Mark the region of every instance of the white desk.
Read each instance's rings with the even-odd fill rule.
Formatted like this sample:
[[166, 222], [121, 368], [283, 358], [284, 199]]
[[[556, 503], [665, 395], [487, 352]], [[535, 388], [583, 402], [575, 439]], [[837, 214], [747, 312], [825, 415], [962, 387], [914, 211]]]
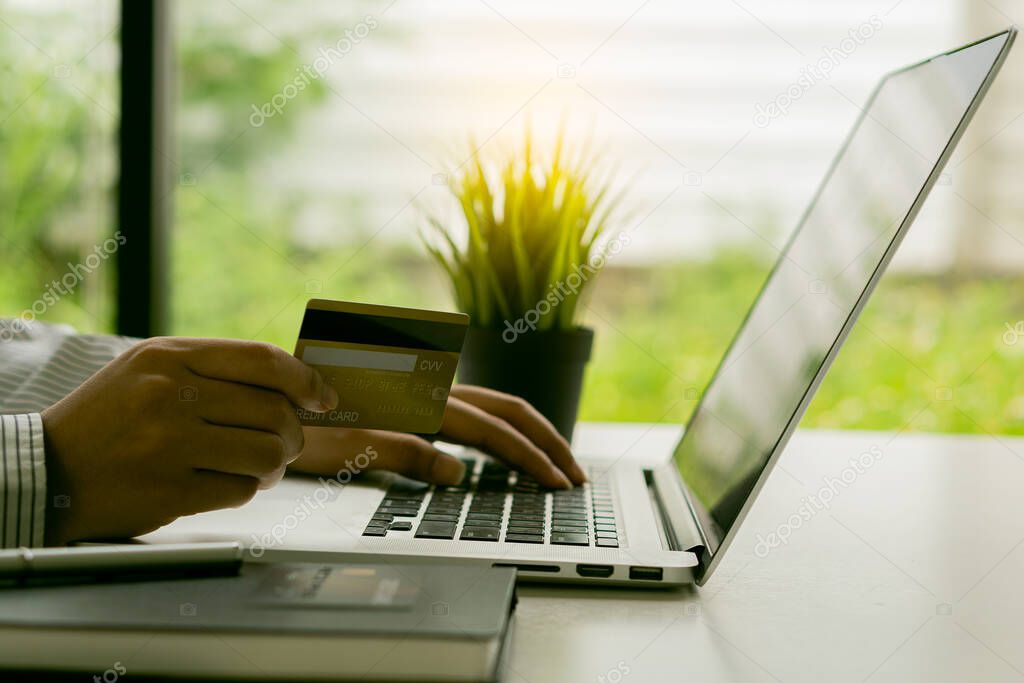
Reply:
[[[1024, 439], [845, 432], [798, 432], [718, 572], [703, 589], [660, 592], [522, 586], [509, 680], [516, 683], [707, 681], [1022, 681], [1024, 672], [1024, 532]], [[581, 449], [643, 460], [675, 440], [675, 429], [637, 425], [587, 425], [576, 440]], [[755, 555], [756, 537], [778, 529], [801, 506], [801, 499], [826, 486], [826, 477], [840, 478], [849, 461], [876, 445], [882, 455], [837, 494], [830, 508], [799, 522], [785, 545]]]

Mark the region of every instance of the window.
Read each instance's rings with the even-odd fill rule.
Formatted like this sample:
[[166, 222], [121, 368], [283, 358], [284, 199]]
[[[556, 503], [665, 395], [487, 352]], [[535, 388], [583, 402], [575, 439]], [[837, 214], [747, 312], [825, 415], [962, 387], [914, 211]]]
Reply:
[[111, 331], [113, 316], [114, 255], [120, 243], [116, 236], [113, 189], [116, 179], [116, 139], [119, 109], [117, 75], [119, 52], [117, 40], [118, 3], [110, 0], [47, 0], [0, 3], [0, 61], [4, 74], [0, 98], [0, 243], [4, 275], [0, 279], [0, 316], [72, 323], [82, 331]]

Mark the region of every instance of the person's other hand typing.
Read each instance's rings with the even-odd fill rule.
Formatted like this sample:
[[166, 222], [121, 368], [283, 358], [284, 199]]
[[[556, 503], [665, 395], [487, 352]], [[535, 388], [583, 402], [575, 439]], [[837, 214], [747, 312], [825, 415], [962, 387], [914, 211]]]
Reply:
[[[564, 488], [585, 482], [585, 475], [573, 457], [568, 443], [539, 412], [523, 399], [477, 386], [455, 385], [451, 390], [441, 431], [433, 438], [478, 448], [500, 459], [513, 468], [531, 475], [543, 485], [553, 488]], [[464, 466], [459, 459], [436, 448], [430, 440], [414, 435], [372, 430], [305, 427], [306, 446], [301, 455], [290, 467], [294, 470], [333, 477], [356, 454], [371, 446], [377, 455], [366, 469], [387, 469], [409, 477], [436, 484], [455, 484], [461, 480]]]

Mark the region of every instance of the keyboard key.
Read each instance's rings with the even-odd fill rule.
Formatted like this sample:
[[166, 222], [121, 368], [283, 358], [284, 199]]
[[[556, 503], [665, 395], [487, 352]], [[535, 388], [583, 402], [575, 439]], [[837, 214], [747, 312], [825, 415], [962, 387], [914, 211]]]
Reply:
[[510, 524], [507, 529], [508, 534], [542, 535], [544, 532], [543, 526], [537, 527], [532, 527]]
[[466, 499], [465, 494], [461, 494], [457, 495], [435, 495], [431, 500], [431, 505], [451, 505], [462, 506]]
[[552, 524], [575, 526], [585, 526], [589, 523], [586, 517], [579, 518], [577, 517], [567, 517], [552, 515], [551, 520]]
[[495, 528], [473, 527], [464, 527], [460, 536], [461, 540], [493, 541], [497, 541], [499, 536], [499, 529]]
[[570, 545], [585, 546], [589, 545], [589, 536], [584, 533], [552, 533], [550, 542], [553, 544], [564, 545]]
[[453, 522], [457, 522], [459, 518], [459, 514], [455, 513], [452, 514], [428, 512], [423, 515], [423, 521]]
[[478, 508], [470, 507], [468, 511], [469, 514], [491, 515], [501, 517], [505, 511], [500, 507], [490, 507]]
[[542, 528], [546, 525], [542, 519], [535, 520], [518, 518], [509, 518], [509, 526], [531, 527], [536, 528]]
[[510, 510], [510, 514], [515, 515], [531, 517], [541, 517], [545, 516], [546, 512], [543, 508], [529, 509], [522, 509], [514, 508]]
[[388, 507], [392, 506], [397, 507], [419, 507], [419, 504], [423, 501], [420, 499], [412, 499], [403, 497], [397, 498], [391, 497], [387, 497], [380, 503], [380, 507]]
[[390, 524], [389, 530], [394, 531], [408, 531], [412, 529], [412, 521], [397, 521]]
[[370, 536], [381, 537], [385, 536], [387, 531], [386, 527], [380, 526], [368, 526], [364, 531], [362, 535], [365, 536]]
[[505, 542], [517, 543], [540, 544], [544, 543], [544, 537], [541, 535], [532, 535], [508, 533], [505, 538]]
[[462, 510], [460, 507], [428, 507], [425, 512], [425, 514], [452, 515], [457, 517], [461, 514]]
[[600, 537], [596, 539], [596, 547], [616, 548], [620, 547], [619, 546], [618, 541], [615, 539], [600, 538]]
[[419, 538], [454, 539], [457, 523], [451, 522], [425, 521], [420, 523], [415, 535]]
[[497, 514], [479, 513], [470, 511], [467, 515], [467, 524], [471, 518], [472, 519], [480, 521], [485, 521], [500, 522], [502, 518], [502, 514]]
[[378, 510], [382, 511], [389, 510], [419, 510], [421, 506], [419, 503], [407, 503], [396, 502], [392, 503], [378, 505]]
[[464, 498], [433, 498], [428, 506], [433, 507], [455, 507], [460, 508], [464, 506], [465, 500]]
[[414, 509], [404, 508], [399, 509], [397, 508], [388, 508], [386, 509], [380, 509], [376, 512], [379, 514], [388, 514], [397, 517], [416, 517], [419, 513], [418, 508]]
[[565, 525], [553, 524], [551, 528], [552, 533], [558, 532], [559, 533], [577, 533], [586, 534], [588, 530], [588, 526], [584, 523], [581, 525]]
[[595, 531], [600, 531], [615, 532], [618, 528], [614, 525], [596, 523], [595, 526]]
[[387, 524], [394, 520], [394, 516], [389, 514], [383, 514], [375, 513], [371, 519], [370, 523], [377, 522]]
[[604, 531], [595, 531], [595, 537], [597, 538], [616, 539], [618, 535], [614, 532]]
[[509, 517], [509, 522], [513, 524], [543, 525], [545, 521], [544, 516], [528, 516], [530, 517], [513, 515]]

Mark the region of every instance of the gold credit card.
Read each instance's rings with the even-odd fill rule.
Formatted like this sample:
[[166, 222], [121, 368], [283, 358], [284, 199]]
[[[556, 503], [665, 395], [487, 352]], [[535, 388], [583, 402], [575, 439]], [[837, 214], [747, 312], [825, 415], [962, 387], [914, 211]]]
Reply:
[[315, 299], [307, 304], [294, 355], [317, 370], [338, 392], [341, 401], [335, 411], [319, 412], [297, 409], [302, 425], [379, 429], [432, 435], [440, 430], [448, 396], [454, 377], [469, 321], [464, 314]]

